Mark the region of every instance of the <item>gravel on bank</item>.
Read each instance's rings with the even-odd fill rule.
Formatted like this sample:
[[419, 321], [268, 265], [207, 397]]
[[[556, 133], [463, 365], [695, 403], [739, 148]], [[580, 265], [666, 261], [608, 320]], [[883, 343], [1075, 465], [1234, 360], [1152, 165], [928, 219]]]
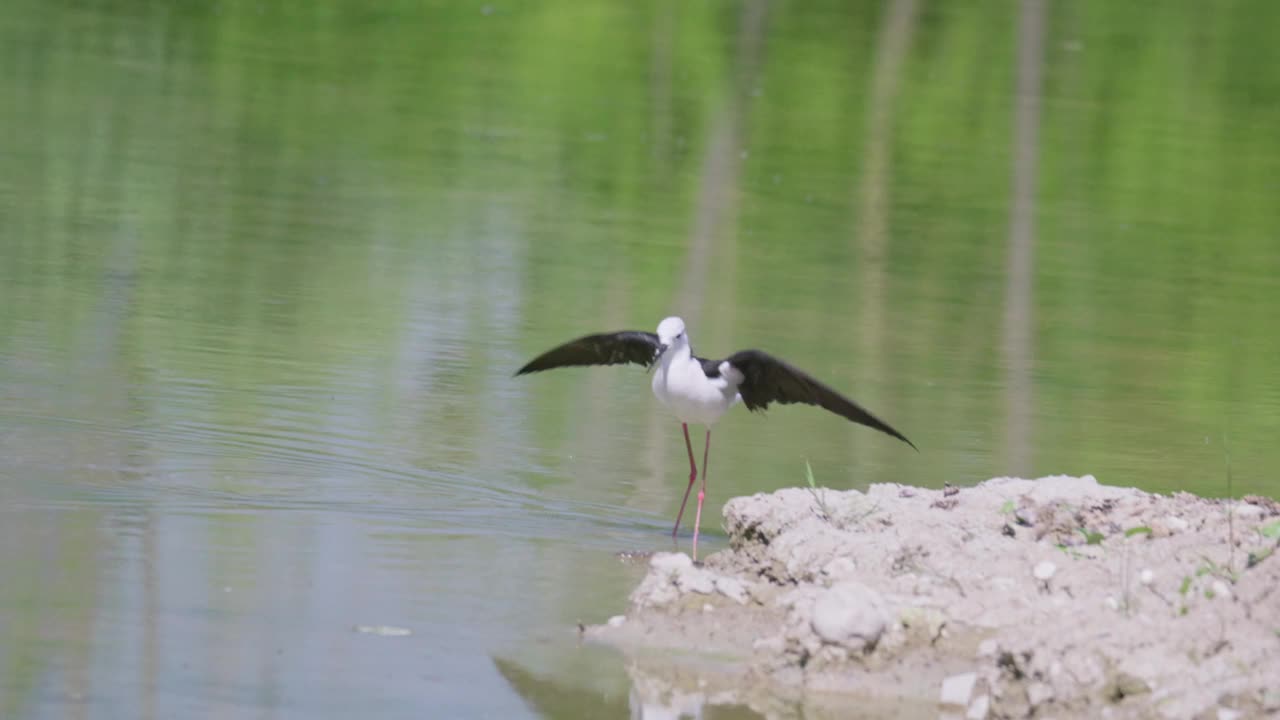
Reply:
[[723, 509], [731, 546], [696, 564], [684, 553], [655, 553], [626, 613], [586, 629], [587, 637], [632, 651], [662, 649], [731, 670], [745, 686], [887, 698], [924, 704], [946, 715], [969, 718], [1096, 717], [1241, 718], [1280, 713], [1280, 561], [1280, 503], [1260, 496], [1215, 501], [1183, 493], [1163, 495], [1099, 484], [1093, 477], [1054, 476], [1037, 479], [995, 478], [973, 487], [938, 490], [880, 483], [863, 492], [797, 488], [731, 499]]

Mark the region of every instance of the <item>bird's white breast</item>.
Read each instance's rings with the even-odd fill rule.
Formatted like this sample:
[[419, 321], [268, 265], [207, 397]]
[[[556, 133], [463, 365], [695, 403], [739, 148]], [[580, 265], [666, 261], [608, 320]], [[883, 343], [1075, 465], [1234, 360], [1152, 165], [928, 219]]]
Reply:
[[737, 398], [737, 382], [741, 382], [741, 374], [723, 362], [721, 376], [716, 378], [708, 378], [703, 371], [700, 362], [693, 358], [687, 350], [669, 350], [660, 360], [654, 372], [652, 387], [655, 396], [675, 413], [682, 422], [702, 424], [709, 426], [715, 423]]

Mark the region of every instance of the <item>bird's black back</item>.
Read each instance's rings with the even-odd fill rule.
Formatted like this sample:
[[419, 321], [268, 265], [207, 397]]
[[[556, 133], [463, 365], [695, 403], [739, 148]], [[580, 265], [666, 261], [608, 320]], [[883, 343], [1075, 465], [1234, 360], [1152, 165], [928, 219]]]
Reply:
[[697, 357], [693, 358], [700, 363], [704, 375], [708, 378], [717, 378], [721, 376], [720, 365], [724, 360], [715, 360]]

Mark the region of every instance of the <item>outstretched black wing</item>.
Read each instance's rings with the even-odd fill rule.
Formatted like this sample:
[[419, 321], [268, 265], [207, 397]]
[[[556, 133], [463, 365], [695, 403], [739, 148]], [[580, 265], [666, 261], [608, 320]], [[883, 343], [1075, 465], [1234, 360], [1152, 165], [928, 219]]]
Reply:
[[558, 346], [538, 356], [519, 369], [515, 374], [519, 375], [562, 367], [578, 366], [609, 365], [632, 363], [649, 367], [657, 358], [661, 347], [656, 334], [638, 331], [623, 331], [619, 332], [586, 335]]
[[881, 431], [901, 440], [914, 448], [914, 444], [898, 431], [857, 404], [798, 368], [759, 350], [743, 350], [727, 358], [727, 362], [745, 377], [738, 390], [749, 411], [764, 411], [772, 401], [783, 404], [802, 403], [820, 407], [853, 421]]

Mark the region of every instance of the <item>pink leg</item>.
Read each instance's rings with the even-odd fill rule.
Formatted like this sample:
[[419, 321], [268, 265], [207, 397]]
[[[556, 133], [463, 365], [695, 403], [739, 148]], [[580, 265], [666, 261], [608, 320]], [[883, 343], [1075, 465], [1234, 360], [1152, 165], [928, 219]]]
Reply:
[[704, 444], [704, 454], [702, 480], [702, 485], [698, 497], [698, 502], [695, 517], [695, 526], [692, 547], [692, 559], [697, 560], [697, 544], [700, 522], [701, 511], [706, 492], [707, 462], [708, 458], [710, 437], [711, 431], [707, 428]]
[[682, 423], [683, 430], [690, 464], [690, 472], [689, 483], [672, 533], [673, 541], [677, 536], [678, 531], [683, 513], [686, 506], [689, 494], [697, 476], [697, 470], [689, 436], [687, 423]]

